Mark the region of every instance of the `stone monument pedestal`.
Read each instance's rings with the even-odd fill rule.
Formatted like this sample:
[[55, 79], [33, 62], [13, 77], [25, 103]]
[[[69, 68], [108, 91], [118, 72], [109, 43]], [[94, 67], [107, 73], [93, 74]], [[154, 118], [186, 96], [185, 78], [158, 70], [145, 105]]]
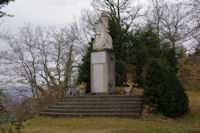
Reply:
[[111, 50], [104, 50], [100, 51], [95, 51], [91, 53], [91, 92], [95, 94], [105, 94], [114, 93], [115, 91], [115, 53]]

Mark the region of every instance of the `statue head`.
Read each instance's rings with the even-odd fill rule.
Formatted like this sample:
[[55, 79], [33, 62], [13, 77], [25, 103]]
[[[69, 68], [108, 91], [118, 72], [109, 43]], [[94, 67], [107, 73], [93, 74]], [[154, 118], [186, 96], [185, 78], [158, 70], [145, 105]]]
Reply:
[[107, 17], [107, 15], [105, 11], [104, 10], [101, 14], [101, 17]]
[[108, 28], [108, 18], [105, 11], [104, 10], [101, 14], [100, 21], [104, 26], [106, 28]]

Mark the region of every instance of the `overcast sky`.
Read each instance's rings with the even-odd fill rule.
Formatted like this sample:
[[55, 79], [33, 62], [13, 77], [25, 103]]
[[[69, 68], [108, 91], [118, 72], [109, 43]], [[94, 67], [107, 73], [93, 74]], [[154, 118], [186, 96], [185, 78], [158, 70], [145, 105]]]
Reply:
[[[2, 9], [6, 12], [6, 13], [14, 15], [14, 17], [5, 17], [0, 19], [3, 20], [3, 24], [1, 25], [0, 30], [8, 30], [12, 33], [17, 33], [18, 28], [23, 26], [26, 23], [30, 23], [34, 26], [51, 26], [60, 27], [67, 26], [67, 24], [74, 21], [74, 19], [78, 20], [82, 9], [85, 8], [89, 7], [90, 3], [90, 0], [15, 0], [14, 2], [10, 2], [9, 5]], [[5, 45], [0, 42], [0, 46]]]
[[15, 16], [11, 18], [9, 17], [4, 18], [4, 27], [8, 27], [11, 29], [15, 29], [18, 27], [23, 26], [23, 24], [29, 22], [34, 25], [48, 26], [49, 25], [61, 26], [65, 25], [76, 17], [77, 19], [80, 14], [81, 10], [86, 7], [89, 7], [90, 0], [15, 0], [15, 2], [12, 2], [6, 7], [4, 9], [7, 13], [12, 14]]

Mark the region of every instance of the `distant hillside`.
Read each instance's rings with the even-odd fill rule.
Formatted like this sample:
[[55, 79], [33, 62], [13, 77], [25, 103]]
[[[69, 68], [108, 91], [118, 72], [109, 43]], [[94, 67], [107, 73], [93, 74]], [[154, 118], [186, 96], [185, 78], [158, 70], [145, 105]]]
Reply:
[[19, 100], [25, 96], [26, 97], [33, 97], [30, 87], [31, 86], [9, 86], [11, 87], [7, 87], [6, 89], [3, 89], [3, 93], [8, 97], [12, 97]]

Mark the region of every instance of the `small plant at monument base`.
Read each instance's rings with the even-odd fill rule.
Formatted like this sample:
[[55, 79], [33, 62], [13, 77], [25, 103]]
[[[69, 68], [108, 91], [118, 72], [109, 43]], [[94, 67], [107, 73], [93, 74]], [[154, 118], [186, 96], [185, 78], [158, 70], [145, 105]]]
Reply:
[[86, 89], [87, 85], [86, 82], [82, 82], [78, 85], [79, 91], [79, 92], [81, 96], [85, 94]]
[[137, 87], [139, 85], [136, 83], [134, 83], [130, 80], [128, 80], [128, 81], [124, 83], [125, 89], [125, 91], [126, 95], [130, 95], [130, 94], [132, 87]]

